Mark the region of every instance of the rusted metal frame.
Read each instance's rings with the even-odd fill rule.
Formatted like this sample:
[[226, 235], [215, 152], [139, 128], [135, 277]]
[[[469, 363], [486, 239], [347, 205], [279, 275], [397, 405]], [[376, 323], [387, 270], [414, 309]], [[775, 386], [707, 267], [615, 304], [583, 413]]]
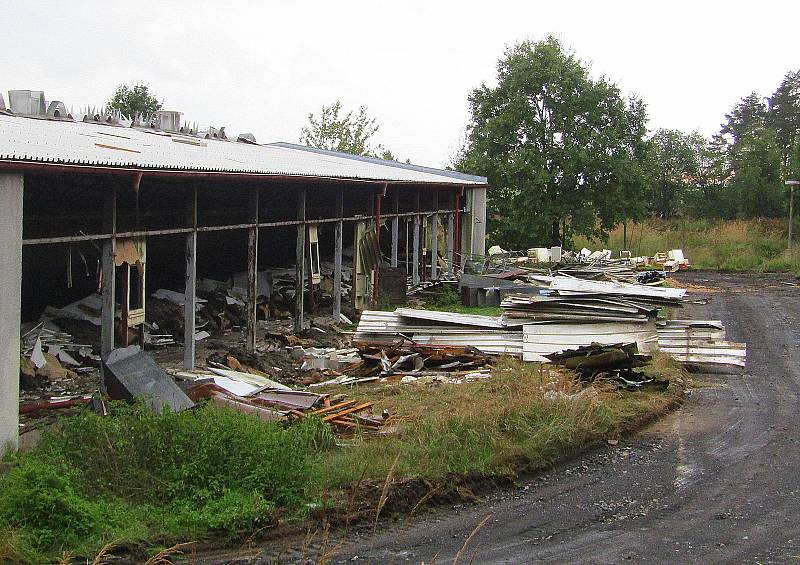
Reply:
[[339, 187], [336, 194], [336, 214], [338, 218], [335, 227], [334, 275], [334, 287], [333, 291], [334, 297], [333, 313], [334, 319], [338, 322], [341, 315], [341, 294], [342, 272], [343, 231], [343, 190]]
[[305, 262], [305, 253], [306, 231], [305, 219], [306, 213], [306, 187], [301, 187], [298, 193], [297, 206], [297, 212], [299, 224], [297, 226], [296, 251], [296, 264], [294, 330], [297, 334], [303, 330], [304, 322], [303, 316], [304, 302]]
[[393, 201], [393, 214], [391, 214], [391, 266], [395, 268], [398, 266], [399, 231], [399, 196], [398, 191], [395, 191]]
[[419, 284], [420, 280], [419, 266], [420, 252], [420, 217], [419, 213], [420, 207], [420, 197], [419, 190], [415, 190], [415, 202], [414, 206], [415, 212], [413, 216], [413, 248], [412, 271], [412, 284], [415, 285]]
[[184, 368], [191, 370], [195, 368], [196, 288], [197, 221], [197, 187], [193, 186], [186, 200], [186, 223], [190, 230], [186, 235], [185, 248], [185, 286], [184, 309]]
[[[272, 222], [247, 223], [215, 226], [199, 226], [195, 228], [177, 228], [150, 230], [139, 230], [113, 233], [89, 234], [23, 239], [22, 245], [42, 245], [66, 243], [73, 243], [108, 240], [113, 237], [120, 238], [130, 238], [185, 234], [195, 231], [199, 232], [228, 231], [250, 229], [256, 226], [260, 228], [291, 226], [314, 223], [318, 224], [327, 223], [361, 221], [372, 216], [359, 215], [350, 217], [318, 219], [301, 221], [295, 220]], [[415, 217], [416, 211], [407, 213], [385, 214], [381, 217]], [[450, 213], [456, 211], [440, 210], [437, 213]]]
[[101, 290], [102, 298], [101, 321], [101, 355], [104, 359], [114, 348], [115, 287], [115, 262], [114, 258], [116, 243], [116, 199], [117, 193], [116, 186], [112, 186], [111, 190], [105, 194], [103, 221], [104, 231], [110, 232], [108, 238], [104, 241], [102, 249], [102, 286]]
[[[438, 243], [439, 221], [439, 216], [438, 212], [434, 212], [431, 217], [431, 280], [438, 280]], [[438, 192], [434, 191], [433, 194], [434, 204], [433, 208], [438, 210]]]
[[260, 190], [258, 186], [252, 188], [249, 197], [249, 213], [253, 226], [249, 228], [248, 239], [248, 263], [247, 320], [246, 347], [247, 351], [254, 352], [256, 343], [257, 315], [257, 267], [259, 230], [258, 225], [259, 199]]

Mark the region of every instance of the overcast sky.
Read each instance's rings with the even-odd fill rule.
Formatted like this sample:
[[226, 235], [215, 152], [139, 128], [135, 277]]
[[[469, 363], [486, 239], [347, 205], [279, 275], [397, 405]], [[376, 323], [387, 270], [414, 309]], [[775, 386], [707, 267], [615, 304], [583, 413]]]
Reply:
[[623, 1], [490, 2], [484, 1], [333, 1], [257, 2], [215, 1], [59, 2], [0, 0], [3, 25], [0, 90], [19, 89], [44, 90], [48, 100], [63, 100], [69, 108], [105, 102], [118, 84], [145, 81], [165, 102], [165, 108], [184, 112], [184, 117], [201, 125], [226, 126], [230, 132], [253, 132], [259, 142], [296, 141], [309, 113], [338, 98], [346, 108], [366, 105], [381, 127], [375, 138], [402, 159], [434, 167], [446, 164], [460, 143], [468, 117], [467, 95], [474, 86], [494, 80], [496, 63], [507, 45], [553, 33], [592, 66], [593, 75], [605, 74], [627, 93], [637, 93], [648, 105], [651, 129], [667, 127], [713, 134], [734, 103], [753, 89], [767, 97], [788, 71], [800, 69], [800, 1], [663, 2]]

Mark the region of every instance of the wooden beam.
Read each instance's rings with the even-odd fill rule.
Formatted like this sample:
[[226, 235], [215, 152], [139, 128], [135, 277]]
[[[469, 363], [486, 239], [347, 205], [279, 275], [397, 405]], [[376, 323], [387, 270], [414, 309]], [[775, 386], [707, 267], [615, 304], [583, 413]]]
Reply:
[[185, 270], [184, 315], [184, 368], [191, 370], [195, 368], [195, 323], [196, 301], [196, 264], [197, 242], [197, 187], [193, 186], [187, 195], [186, 202], [186, 225], [194, 230], [186, 234], [185, 247]]
[[101, 355], [104, 359], [114, 348], [115, 280], [115, 269], [114, 260], [116, 237], [116, 185], [110, 190], [105, 193], [103, 217], [103, 225], [104, 231], [111, 234], [111, 238], [103, 242], [102, 253], [102, 300], [101, 323]]
[[[303, 330], [304, 322], [304, 295], [305, 261], [306, 227], [303, 223], [297, 226], [296, 249], [296, 272], [295, 295], [294, 330], [296, 334]], [[305, 220], [306, 212], [306, 187], [299, 188], [297, 203], [297, 212], [298, 220]]]
[[336, 214], [339, 219], [335, 226], [335, 241], [334, 264], [334, 282], [333, 297], [334, 299], [333, 312], [334, 319], [338, 322], [340, 320], [342, 299], [341, 293], [342, 273], [343, 221], [343, 189], [338, 187], [336, 195]]
[[[257, 275], [258, 241], [259, 231], [258, 227], [250, 227], [248, 235], [248, 262], [247, 269], [248, 277], [247, 300], [247, 317], [246, 350], [254, 353], [256, 342], [257, 318]], [[258, 225], [259, 193], [259, 189], [256, 185], [250, 192], [249, 205], [250, 220]]]

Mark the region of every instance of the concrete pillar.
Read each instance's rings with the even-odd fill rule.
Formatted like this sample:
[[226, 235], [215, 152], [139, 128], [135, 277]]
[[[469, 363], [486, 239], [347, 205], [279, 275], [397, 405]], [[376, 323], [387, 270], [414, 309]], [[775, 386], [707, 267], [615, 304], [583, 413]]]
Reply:
[[399, 228], [399, 218], [397, 215], [399, 211], [399, 196], [397, 190], [396, 190], [393, 197], [393, 214], [395, 214], [391, 221], [391, 267], [398, 267]]
[[431, 280], [436, 281], [438, 278], [438, 246], [439, 224], [439, 216], [436, 212], [439, 208], [439, 204], [438, 191], [434, 190], [433, 195], [433, 208], [435, 212], [431, 218]]
[[186, 208], [186, 219], [187, 227], [195, 228], [190, 232], [186, 234], [185, 249], [184, 338], [184, 368], [191, 370], [195, 368], [195, 356], [196, 296], [196, 265], [197, 243], [197, 190], [195, 186], [187, 195]]
[[338, 187], [336, 197], [336, 215], [338, 219], [335, 226], [335, 243], [334, 266], [334, 288], [333, 292], [334, 296], [333, 315], [334, 319], [339, 323], [341, 311], [342, 256], [343, 246], [343, 190]]
[[116, 217], [116, 185], [105, 193], [103, 220], [103, 231], [112, 234], [112, 238], [103, 242], [101, 259], [102, 275], [102, 300], [101, 323], [101, 355], [104, 359], [114, 348], [115, 320], [115, 263], [114, 259], [115, 251]]
[[0, 455], [7, 450], [16, 450], [18, 443], [19, 403], [20, 341], [21, 306], [23, 192], [24, 181], [22, 173], [0, 173], [0, 255], [0, 337]]
[[[248, 278], [247, 301], [247, 319], [246, 350], [254, 353], [256, 342], [257, 316], [257, 298], [258, 290], [257, 286], [258, 252], [258, 241], [259, 229], [257, 225], [248, 229]], [[259, 206], [259, 188], [255, 187], [251, 189], [249, 201], [250, 213], [250, 221], [257, 224], [259, 220], [258, 210]]]
[[304, 292], [306, 229], [305, 221], [306, 217], [306, 188], [304, 187], [299, 190], [297, 204], [297, 219], [302, 221], [303, 223], [297, 225], [296, 250], [296, 267], [294, 329], [295, 333], [299, 333], [303, 330], [304, 322]]
[[472, 191], [472, 208], [471, 212], [472, 226], [472, 247], [471, 251], [473, 254], [483, 256], [486, 251], [486, 188], [484, 187], [475, 187], [471, 189]]

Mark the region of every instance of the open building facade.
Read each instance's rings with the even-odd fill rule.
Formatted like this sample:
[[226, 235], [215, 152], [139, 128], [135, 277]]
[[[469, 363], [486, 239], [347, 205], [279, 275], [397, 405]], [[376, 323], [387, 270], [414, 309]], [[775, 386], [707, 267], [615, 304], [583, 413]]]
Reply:
[[293, 315], [295, 330], [304, 328], [304, 314], [313, 308], [322, 260], [333, 262], [332, 315], [338, 318], [342, 310], [342, 269], [351, 272], [350, 306], [360, 308], [379, 301], [381, 266], [413, 284], [454, 273], [470, 255], [484, 254], [487, 180], [483, 177], [283, 143], [259, 145], [251, 135], [229, 136], [213, 127], [201, 132], [181, 124], [177, 112], [161, 112], [150, 118], [133, 122], [109, 114], [68, 115], [63, 103], [45, 103], [43, 92], [11, 91], [9, 108], [0, 96], [0, 345], [0, 446], [14, 446], [17, 442], [21, 322], [36, 320], [47, 307], [62, 307], [97, 292], [101, 298], [99, 310], [101, 355], [142, 339], [148, 295], [161, 287], [184, 293], [184, 367], [194, 368], [197, 283], [203, 279], [227, 281], [244, 272], [246, 319], [242, 327], [249, 350], [256, 348], [258, 320], [269, 316], [269, 310], [259, 307], [271, 290], [259, 274], [271, 268], [293, 266], [295, 271]]

